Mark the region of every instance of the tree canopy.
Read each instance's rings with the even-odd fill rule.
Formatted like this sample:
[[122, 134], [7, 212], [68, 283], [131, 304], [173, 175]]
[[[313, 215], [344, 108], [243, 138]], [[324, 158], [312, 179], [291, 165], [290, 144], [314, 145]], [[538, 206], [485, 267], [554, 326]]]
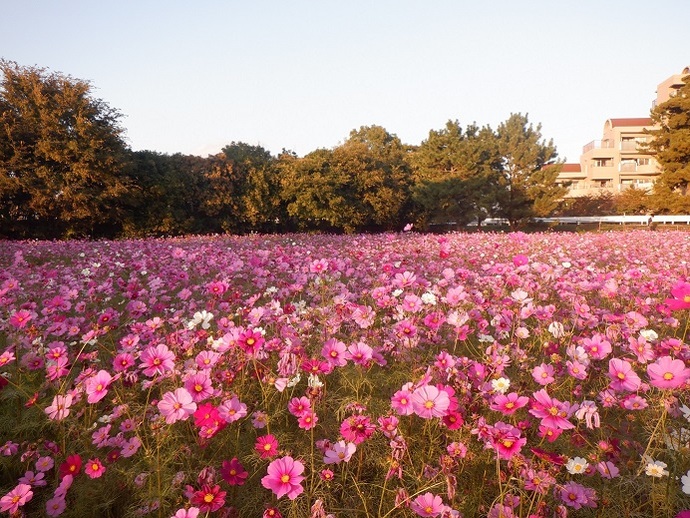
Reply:
[[651, 117], [657, 129], [647, 131], [653, 138], [646, 146], [655, 156], [662, 169], [662, 172], [657, 182], [662, 190], [669, 189], [686, 195], [690, 181], [690, 75], [683, 77], [684, 85], [671, 97], [667, 101], [656, 106], [651, 112]]
[[122, 218], [119, 201], [131, 191], [124, 170], [126, 150], [119, 112], [93, 96], [91, 83], [41, 68], [20, 66], [13, 62], [2, 60], [0, 64], [0, 169], [0, 219], [5, 227], [20, 233], [30, 233], [39, 227], [50, 237], [90, 235], [99, 227], [118, 226]]
[[261, 146], [232, 141], [216, 154], [205, 157], [132, 150], [126, 145], [120, 112], [94, 96], [90, 82], [36, 67], [23, 67], [7, 60], [0, 63], [0, 237], [107, 237], [229, 232], [235, 233], [310, 230], [344, 232], [398, 230], [410, 222], [422, 229], [430, 223], [482, 221], [485, 217], [505, 217], [514, 225], [534, 215], [543, 215], [552, 210], [563, 191], [554, 183], [558, 170], [554, 145], [541, 139], [541, 126], [534, 127], [522, 114], [514, 114], [496, 130], [472, 124], [463, 129], [457, 121], [448, 121], [443, 129], [430, 131], [428, 138], [418, 146], [407, 145], [382, 126], [372, 125], [353, 129], [344, 142], [330, 149], [317, 149], [301, 157], [285, 149], [277, 158]]

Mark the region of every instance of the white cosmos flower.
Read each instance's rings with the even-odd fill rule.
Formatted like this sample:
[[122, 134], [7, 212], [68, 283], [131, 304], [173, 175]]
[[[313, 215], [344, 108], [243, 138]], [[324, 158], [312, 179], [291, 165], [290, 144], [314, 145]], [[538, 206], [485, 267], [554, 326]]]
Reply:
[[681, 477], [682, 489], [682, 491], [686, 494], [690, 495], [690, 469], [685, 475]]
[[653, 330], [649, 329], [644, 329], [640, 331], [640, 335], [648, 341], [650, 342], [655, 340], [658, 338], [658, 334]]
[[578, 457], [573, 458], [569, 459], [565, 466], [567, 470], [570, 474], [579, 474], [584, 473], [589, 466], [589, 463], [584, 458]]
[[645, 473], [650, 476], [659, 478], [663, 476], [668, 476], [669, 472], [666, 470], [667, 464], [661, 461], [650, 460], [645, 468]]
[[501, 394], [505, 394], [510, 386], [510, 380], [506, 378], [502, 377], [497, 379], [493, 379], [491, 382], [492, 387], [494, 391]]

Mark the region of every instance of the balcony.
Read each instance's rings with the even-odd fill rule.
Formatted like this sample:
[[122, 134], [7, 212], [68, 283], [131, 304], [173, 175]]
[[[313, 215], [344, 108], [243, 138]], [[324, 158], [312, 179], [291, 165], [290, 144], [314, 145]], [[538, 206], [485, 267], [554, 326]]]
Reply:
[[609, 140], [595, 140], [583, 146], [583, 154], [594, 149], [608, 149], [613, 148], [613, 143]]

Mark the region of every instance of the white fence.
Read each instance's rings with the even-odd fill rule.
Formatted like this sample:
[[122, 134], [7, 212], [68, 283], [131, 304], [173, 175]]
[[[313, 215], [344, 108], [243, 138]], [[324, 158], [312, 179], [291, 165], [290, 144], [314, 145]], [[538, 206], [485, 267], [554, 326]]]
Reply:
[[[588, 224], [615, 224], [624, 225], [628, 224], [641, 225], [647, 225], [653, 222], [658, 224], [677, 225], [681, 224], [690, 225], [690, 215], [656, 215], [652, 216], [644, 215], [626, 215], [622, 216], [595, 216], [567, 217], [533, 218], [537, 222], [569, 225]], [[508, 225], [507, 220], [500, 218], [488, 218], [482, 221], [482, 225]], [[470, 225], [477, 225], [475, 223]]]

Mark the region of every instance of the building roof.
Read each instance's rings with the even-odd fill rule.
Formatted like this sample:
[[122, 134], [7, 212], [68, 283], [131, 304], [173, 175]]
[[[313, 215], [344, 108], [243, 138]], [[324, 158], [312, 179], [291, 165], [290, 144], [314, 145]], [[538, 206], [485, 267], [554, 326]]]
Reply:
[[649, 126], [653, 125], [652, 119], [648, 117], [643, 118], [614, 118], [610, 119], [611, 125], [612, 127], [629, 126]]
[[581, 172], [581, 165], [578, 163], [564, 163], [561, 168], [561, 172]]

